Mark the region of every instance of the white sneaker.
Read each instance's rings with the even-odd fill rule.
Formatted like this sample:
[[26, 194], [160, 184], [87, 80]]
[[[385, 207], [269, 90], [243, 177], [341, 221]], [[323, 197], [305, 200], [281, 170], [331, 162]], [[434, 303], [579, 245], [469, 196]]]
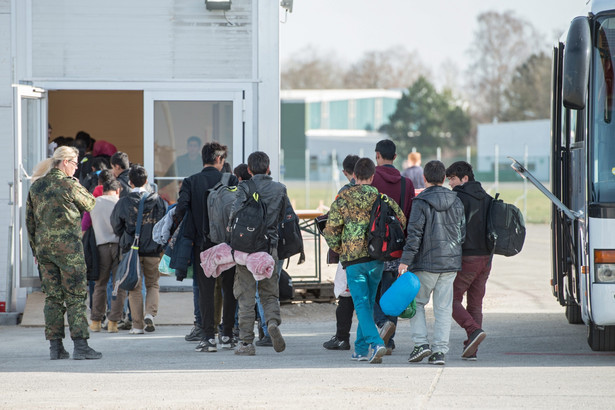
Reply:
[[129, 332], [129, 334], [144, 334], [144, 330], [142, 329], [138, 329], [133, 327]]
[[155, 331], [154, 318], [151, 314], [147, 314], [144, 319], [145, 327], [144, 331], [151, 332]]

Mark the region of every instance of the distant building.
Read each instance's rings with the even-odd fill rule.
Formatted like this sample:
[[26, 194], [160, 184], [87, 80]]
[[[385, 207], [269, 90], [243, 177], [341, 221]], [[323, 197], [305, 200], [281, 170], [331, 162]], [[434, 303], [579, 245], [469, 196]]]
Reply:
[[386, 124], [390, 115], [394, 113], [398, 101], [402, 95], [402, 91], [373, 89], [359, 90], [281, 90], [281, 147], [284, 152], [282, 173], [285, 179], [304, 179], [306, 175], [306, 148], [309, 153], [309, 175], [311, 181], [330, 180], [333, 174], [331, 167], [335, 153], [339, 170], [345, 156], [351, 154], [374, 157], [374, 149], [377, 142], [389, 137], [377, 131], [382, 125]]
[[[524, 164], [525, 147], [527, 147], [528, 157], [527, 169], [538, 179], [542, 181], [548, 181], [550, 174], [550, 120], [534, 120], [532, 121], [525, 121], [485, 124], [478, 125], [477, 144], [478, 165], [476, 170], [481, 173], [493, 173], [495, 168], [495, 152], [497, 144], [499, 152], [498, 160], [499, 164], [500, 174], [502, 178], [502, 171], [513, 172], [510, 167], [511, 162], [507, 157], [512, 157]], [[506, 179], [505, 175], [502, 180]]]

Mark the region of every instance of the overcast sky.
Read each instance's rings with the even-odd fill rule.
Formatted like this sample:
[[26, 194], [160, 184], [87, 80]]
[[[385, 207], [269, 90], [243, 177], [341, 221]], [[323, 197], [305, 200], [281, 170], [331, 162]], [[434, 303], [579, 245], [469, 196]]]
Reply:
[[365, 51], [386, 49], [401, 44], [409, 51], [416, 50], [425, 64], [434, 69], [438, 69], [441, 63], [449, 58], [461, 68], [465, 68], [469, 60], [467, 52], [477, 26], [475, 17], [482, 12], [493, 10], [500, 11], [513, 10], [517, 16], [528, 20], [543, 34], [545, 45], [551, 45], [565, 29], [573, 17], [584, 8], [586, 0], [391, 0], [294, 0], [293, 12], [288, 14], [286, 23], [280, 26], [280, 50], [282, 63], [296, 52], [309, 45], [324, 52], [333, 51], [342, 61], [349, 63], [358, 60]]

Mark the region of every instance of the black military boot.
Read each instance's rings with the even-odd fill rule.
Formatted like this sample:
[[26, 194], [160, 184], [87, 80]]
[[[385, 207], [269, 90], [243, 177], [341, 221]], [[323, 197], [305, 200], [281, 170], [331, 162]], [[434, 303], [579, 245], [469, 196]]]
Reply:
[[56, 339], [54, 340], [50, 340], [50, 359], [52, 360], [65, 359], [69, 359], [70, 355], [69, 354], [64, 348], [63, 343], [61, 339]]
[[93, 359], [99, 359], [102, 357], [102, 353], [98, 352], [93, 349], [89, 347], [86, 339], [73, 339], [74, 347], [73, 358], [74, 360]]

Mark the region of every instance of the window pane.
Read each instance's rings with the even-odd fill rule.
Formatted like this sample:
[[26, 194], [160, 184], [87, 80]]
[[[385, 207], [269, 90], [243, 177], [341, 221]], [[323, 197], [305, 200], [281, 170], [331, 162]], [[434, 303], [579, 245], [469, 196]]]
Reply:
[[232, 158], [233, 126], [233, 101], [154, 101], [154, 173], [155, 181], [158, 185], [161, 196], [170, 203], [174, 203], [177, 198], [181, 181], [185, 178], [198, 172], [202, 169], [201, 149], [203, 144], [214, 141], [218, 142], [228, 147], [228, 158]]

